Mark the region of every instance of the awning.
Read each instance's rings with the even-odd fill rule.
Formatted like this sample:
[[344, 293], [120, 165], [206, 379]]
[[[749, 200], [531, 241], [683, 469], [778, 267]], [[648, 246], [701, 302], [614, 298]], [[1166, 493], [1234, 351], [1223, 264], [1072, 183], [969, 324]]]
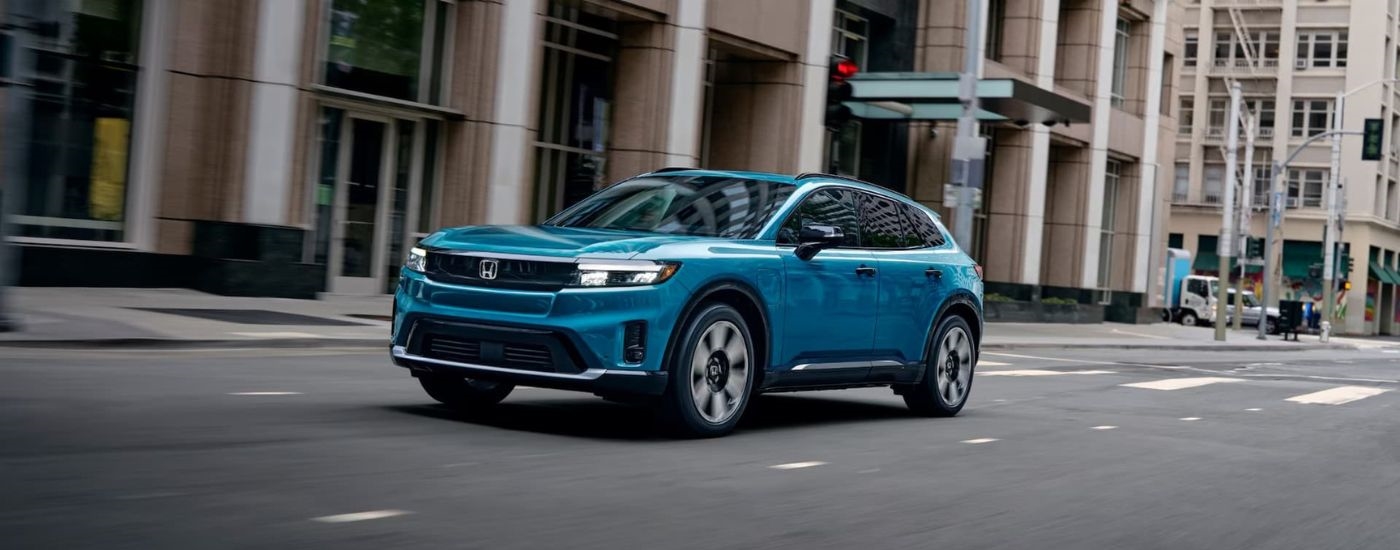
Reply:
[[[871, 119], [917, 120], [956, 120], [961, 112], [958, 94], [958, 73], [877, 72], [858, 74], [848, 80], [852, 87], [852, 99], [845, 103], [856, 117]], [[1086, 123], [1090, 121], [1091, 108], [1088, 104], [1016, 79], [979, 79], [976, 90], [980, 108], [978, 115], [979, 120], [1053, 124]]]
[[[1220, 258], [1213, 249], [1203, 249], [1198, 251], [1193, 263], [1192, 269], [1196, 271], [1214, 273], [1218, 274]], [[1230, 269], [1231, 276], [1237, 275], [1239, 266], [1239, 257], [1231, 258]], [[1262, 267], [1257, 265], [1247, 265], [1245, 268], [1247, 274], [1253, 274], [1262, 272]]]
[[1369, 264], [1368, 279], [1375, 279], [1385, 284], [1397, 284], [1390, 271], [1381, 266], [1379, 263], [1373, 260]]
[[1308, 278], [1309, 267], [1314, 264], [1320, 264], [1322, 260], [1322, 244], [1317, 242], [1301, 241], [1286, 241], [1283, 249], [1282, 272], [1284, 277], [1295, 280], [1300, 280]]

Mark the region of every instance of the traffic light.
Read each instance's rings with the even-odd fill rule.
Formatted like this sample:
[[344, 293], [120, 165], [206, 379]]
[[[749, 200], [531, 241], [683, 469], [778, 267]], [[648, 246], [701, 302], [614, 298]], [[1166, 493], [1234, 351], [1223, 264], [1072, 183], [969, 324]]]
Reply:
[[1245, 257], [1250, 259], [1261, 258], [1264, 256], [1264, 239], [1261, 238], [1247, 237], [1245, 245]]
[[847, 80], [858, 72], [859, 68], [852, 60], [841, 56], [833, 56], [830, 63], [829, 72], [829, 84], [826, 105], [826, 112], [825, 123], [828, 129], [837, 130], [852, 118], [851, 109], [843, 103], [850, 100], [853, 94], [852, 86]]
[[1376, 119], [1365, 119], [1364, 125], [1362, 155], [1361, 159], [1364, 161], [1377, 161], [1381, 159], [1384, 127], [1383, 119], [1374, 118]]
[[1353, 262], [1353, 258], [1348, 255], [1343, 255], [1343, 262], [1344, 274], [1350, 274], [1353, 270], [1354, 265]]

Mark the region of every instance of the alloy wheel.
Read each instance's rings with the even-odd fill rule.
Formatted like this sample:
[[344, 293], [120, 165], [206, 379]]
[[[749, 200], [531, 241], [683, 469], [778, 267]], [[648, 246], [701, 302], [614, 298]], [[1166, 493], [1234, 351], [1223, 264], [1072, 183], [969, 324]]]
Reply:
[[960, 405], [967, 395], [973, 368], [973, 355], [970, 338], [962, 328], [954, 327], [947, 332], [939, 346], [936, 365], [937, 390], [946, 405], [953, 407]]
[[697, 342], [692, 355], [690, 383], [692, 398], [697, 411], [708, 423], [720, 424], [729, 420], [739, 408], [745, 397], [750, 363], [746, 338], [738, 327], [730, 321], [720, 320], [707, 327]]

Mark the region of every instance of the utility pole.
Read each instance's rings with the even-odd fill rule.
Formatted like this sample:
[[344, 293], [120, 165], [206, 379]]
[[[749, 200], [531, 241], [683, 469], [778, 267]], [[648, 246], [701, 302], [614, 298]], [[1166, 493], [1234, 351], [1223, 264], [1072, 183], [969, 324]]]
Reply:
[[1324, 343], [1329, 341], [1336, 297], [1335, 278], [1337, 234], [1338, 198], [1344, 106], [1347, 93], [1338, 91], [1334, 105], [1330, 169], [1327, 192], [1327, 216], [1324, 228], [1325, 238], [1324, 249], [1323, 276], [1324, 298], [1320, 340]]
[[[1249, 238], [1251, 231], [1254, 185], [1253, 168], [1254, 142], [1257, 120], [1252, 107], [1244, 121], [1245, 139], [1246, 145], [1240, 201], [1237, 243], [1242, 250], [1246, 250], [1243, 241]], [[1243, 307], [1243, 284], [1247, 271], [1245, 261], [1249, 259], [1247, 254], [1241, 254], [1239, 265], [1239, 273], [1235, 283], [1236, 294], [1233, 321], [1234, 330], [1242, 330]], [[1267, 322], [1267, 302], [1261, 313], [1260, 324]]]
[[[1276, 159], [1271, 163], [1269, 183], [1269, 214], [1266, 223], [1266, 236], [1264, 252], [1264, 263], [1262, 277], [1263, 309], [1260, 322], [1257, 327], [1258, 332], [1257, 339], [1262, 340], [1267, 339], [1267, 316], [1268, 308], [1273, 299], [1273, 283], [1275, 232], [1281, 221], [1282, 215], [1284, 209], [1282, 193], [1278, 190], [1278, 180], [1283, 168]], [[1296, 319], [1289, 321], [1296, 323]]]
[[[1229, 277], [1231, 259], [1234, 255], [1235, 190], [1237, 175], [1236, 171], [1239, 133], [1239, 122], [1241, 95], [1240, 83], [1234, 82], [1231, 88], [1230, 112], [1227, 119], [1228, 123], [1226, 162], [1226, 178], [1221, 233], [1217, 241], [1218, 254], [1220, 262], [1218, 272], [1223, 279]], [[1228, 290], [1227, 280], [1218, 281], [1215, 323], [1215, 341], [1226, 341], [1226, 321]]]
[[959, 97], [962, 109], [958, 122], [954, 148], [949, 190], [956, 193], [954, 228], [954, 238], [965, 251], [972, 248], [972, 229], [975, 195], [981, 189], [986, 146], [985, 139], [978, 137], [976, 114], [979, 108], [976, 88], [981, 65], [981, 0], [965, 0], [966, 18], [964, 40], [964, 65], [959, 80]]

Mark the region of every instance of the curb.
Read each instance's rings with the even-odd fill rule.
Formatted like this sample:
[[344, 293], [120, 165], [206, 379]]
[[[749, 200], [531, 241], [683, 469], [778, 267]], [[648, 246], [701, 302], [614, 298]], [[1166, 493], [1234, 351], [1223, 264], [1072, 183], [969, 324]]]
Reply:
[[284, 349], [307, 348], [315, 349], [334, 348], [377, 348], [388, 349], [388, 339], [336, 338], [284, 338], [262, 339], [180, 339], [158, 338], [101, 338], [95, 339], [61, 340], [0, 340], [0, 348], [67, 349], [139, 349], [162, 350], [197, 349]]
[[1272, 352], [1310, 350], [1352, 350], [1361, 349], [1357, 346], [1348, 344], [1287, 344], [1233, 345], [1229, 344], [1215, 345], [1131, 344], [1084, 344], [1068, 343], [1064, 344], [1046, 343], [1028, 343], [1024, 344], [1006, 343], [985, 343], [981, 346], [982, 350], [1004, 351], [1038, 349], [1047, 350], [1160, 350], [1183, 351], [1210, 351], [1225, 352], [1258, 351]]

